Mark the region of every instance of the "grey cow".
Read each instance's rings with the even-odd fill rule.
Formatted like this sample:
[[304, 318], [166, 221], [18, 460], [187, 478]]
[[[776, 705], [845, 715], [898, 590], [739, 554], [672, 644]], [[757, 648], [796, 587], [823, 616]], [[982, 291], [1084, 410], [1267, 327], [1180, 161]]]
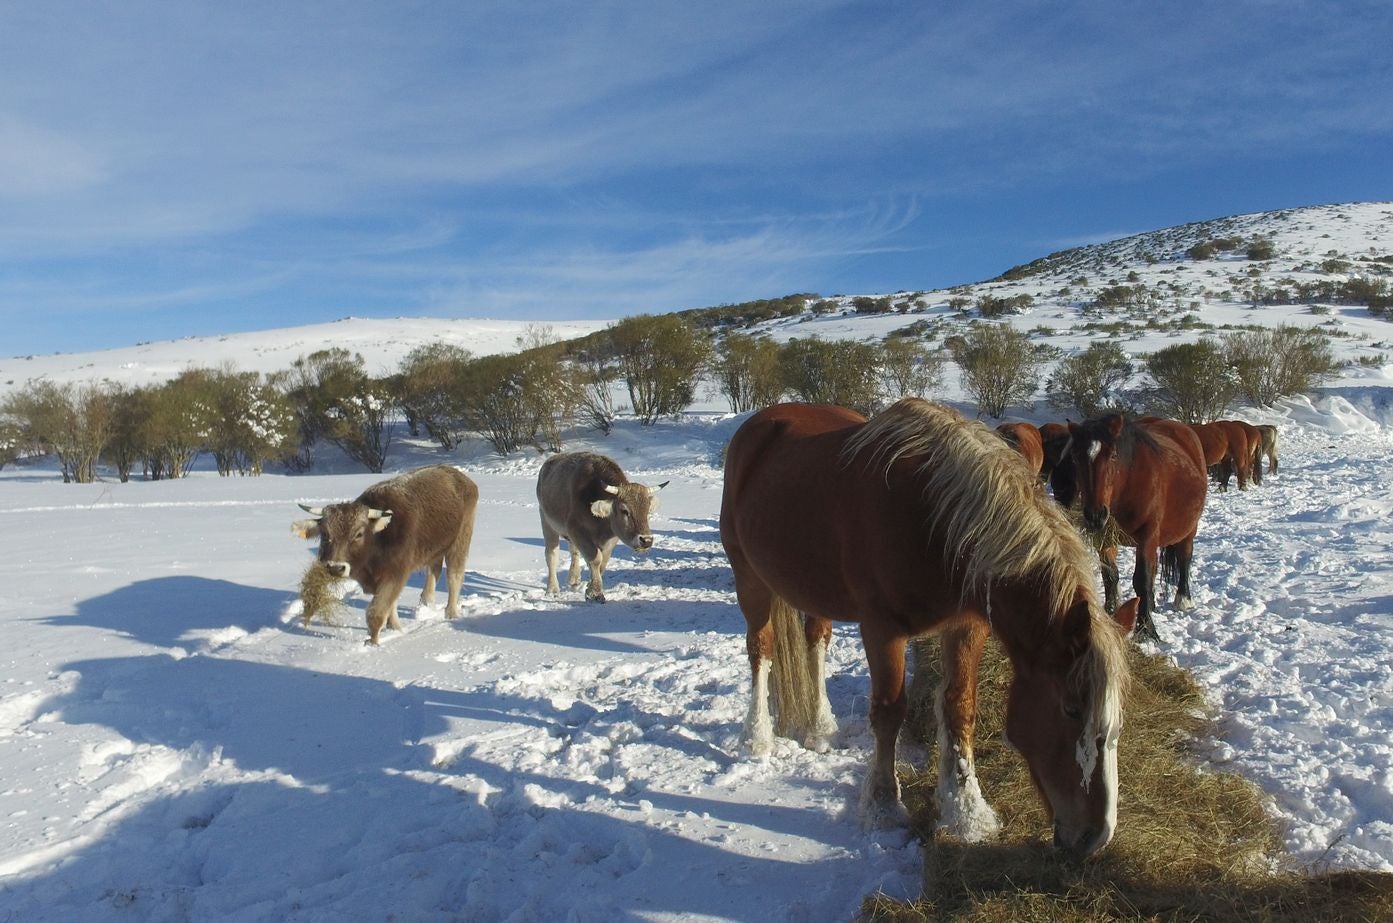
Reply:
[[648, 519], [657, 506], [656, 494], [669, 482], [650, 487], [630, 481], [616, 462], [605, 456], [590, 452], [561, 453], [545, 461], [539, 474], [537, 488], [548, 575], [547, 592], [550, 596], [560, 592], [557, 575], [560, 539], [568, 540], [571, 556], [568, 586], [574, 588], [580, 585], [581, 558], [590, 566], [590, 580], [584, 593], [587, 600], [604, 602], [602, 576], [616, 542], [622, 541], [641, 555], [647, 552], [655, 543]]
[[370, 487], [355, 500], [318, 508], [300, 505], [315, 518], [293, 523], [293, 532], [305, 539], [320, 538], [318, 557], [334, 575], [355, 580], [365, 592], [374, 594], [367, 611], [368, 643], [376, 645], [383, 625], [401, 630], [396, 613], [397, 600], [411, 573], [424, 568], [427, 573], [420, 604], [431, 607], [442, 566], [446, 570], [448, 591], [446, 617], [452, 619], [459, 614], [459, 598], [473, 532], [478, 495], [476, 483], [458, 469], [444, 464], [414, 470]]

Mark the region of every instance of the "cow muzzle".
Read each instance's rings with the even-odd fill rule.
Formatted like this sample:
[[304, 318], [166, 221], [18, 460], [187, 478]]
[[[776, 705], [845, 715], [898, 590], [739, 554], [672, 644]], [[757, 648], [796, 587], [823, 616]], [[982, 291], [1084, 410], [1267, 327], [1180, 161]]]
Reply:
[[330, 573], [336, 577], [340, 578], [344, 578], [348, 577], [352, 566], [346, 562], [326, 562], [325, 566]]
[[650, 534], [637, 535], [635, 549], [641, 553], [646, 552], [652, 548], [654, 544], [654, 536]]

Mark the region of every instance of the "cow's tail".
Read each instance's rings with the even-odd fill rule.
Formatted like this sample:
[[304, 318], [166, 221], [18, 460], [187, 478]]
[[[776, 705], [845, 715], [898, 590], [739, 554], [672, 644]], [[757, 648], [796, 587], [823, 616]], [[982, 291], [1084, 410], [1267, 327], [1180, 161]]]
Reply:
[[802, 741], [814, 735], [817, 727], [819, 695], [814, 664], [808, 647], [801, 613], [776, 595], [771, 606], [770, 618], [774, 634], [774, 648], [770, 676], [770, 685], [775, 719], [774, 732], [779, 736]]

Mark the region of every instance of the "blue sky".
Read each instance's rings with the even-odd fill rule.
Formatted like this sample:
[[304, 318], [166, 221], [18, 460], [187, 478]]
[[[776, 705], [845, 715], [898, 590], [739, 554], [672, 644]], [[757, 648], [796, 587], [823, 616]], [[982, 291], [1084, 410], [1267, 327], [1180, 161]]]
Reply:
[[358, 316], [619, 317], [808, 291], [829, 294], [934, 288], [978, 280], [1062, 247], [1227, 214], [1342, 201], [1393, 199], [1393, 4], [1325, 2], [1131, 3], [757, 2], [192, 2], [0, 0], [0, 355], [65, 352]]

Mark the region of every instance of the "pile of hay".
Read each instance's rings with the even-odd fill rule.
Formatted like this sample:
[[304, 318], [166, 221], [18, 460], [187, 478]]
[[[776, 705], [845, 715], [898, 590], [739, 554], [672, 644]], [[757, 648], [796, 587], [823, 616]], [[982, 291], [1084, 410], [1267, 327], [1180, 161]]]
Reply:
[[[866, 900], [862, 915], [871, 920], [1055, 921], [1146, 920], [1276, 921], [1393, 920], [1393, 875], [1365, 872], [1306, 874], [1292, 868], [1282, 854], [1279, 834], [1260, 789], [1236, 775], [1200, 769], [1186, 747], [1197, 735], [1212, 732], [1212, 718], [1193, 677], [1162, 659], [1132, 651], [1133, 687], [1126, 709], [1119, 754], [1120, 799], [1118, 829], [1112, 843], [1092, 860], [1079, 863], [1052, 849], [1049, 823], [1021, 758], [1000, 742], [1009, 665], [993, 643], [983, 660], [976, 756], [983, 791], [1002, 817], [1004, 832], [997, 842], [969, 845], [942, 834], [926, 838], [924, 892], [920, 901], [904, 905], [879, 896]], [[907, 805], [920, 831], [933, 829], [934, 759], [925, 773], [901, 766]], [[937, 669], [937, 656], [922, 658], [928, 669]], [[916, 730], [933, 741], [933, 728]], [[937, 678], [915, 679], [936, 685]]]
[[309, 566], [301, 579], [300, 586], [301, 613], [302, 625], [307, 627], [317, 616], [327, 625], [335, 625], [334, 616], [348, 610], [342, 601], [341, 579], [332, 574], [322, 562], [316, 559]]

